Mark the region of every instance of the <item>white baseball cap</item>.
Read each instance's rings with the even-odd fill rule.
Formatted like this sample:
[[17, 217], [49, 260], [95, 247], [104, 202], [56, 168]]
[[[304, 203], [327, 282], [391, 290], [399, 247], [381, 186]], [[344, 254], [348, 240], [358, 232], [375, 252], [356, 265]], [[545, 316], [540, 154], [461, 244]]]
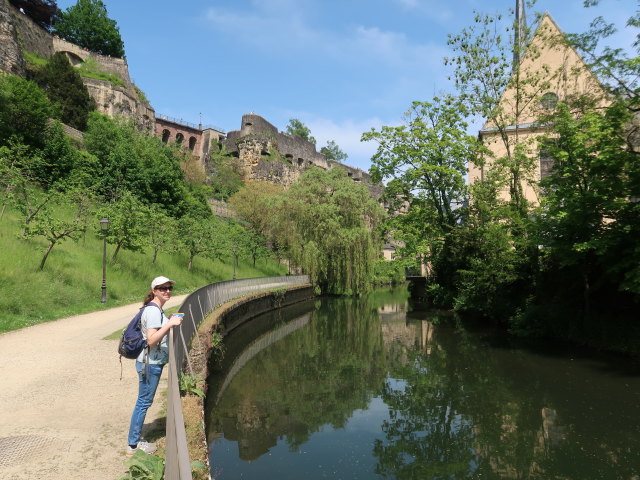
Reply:
[[166, 283], [171, 283], [172, 285], [176, 283], [175, 281], [171, 280], [166, 277], [162, 276], [161, 276], [154, 278], [151, 283], [151, 288], [152, 290], [156, 288], [157, 286], [162, 285]]

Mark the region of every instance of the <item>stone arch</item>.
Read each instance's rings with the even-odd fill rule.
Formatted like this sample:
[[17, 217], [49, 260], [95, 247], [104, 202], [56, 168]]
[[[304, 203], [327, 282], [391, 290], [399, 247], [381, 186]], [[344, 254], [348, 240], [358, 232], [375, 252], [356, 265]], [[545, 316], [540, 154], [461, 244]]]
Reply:
[[170, 136], [170, 131], [167, 129], [163, 129], [162, 134], [162, 142], [164, 143], [168, 143]]
[[195, 148], [197, 141], [198, 140], [194, 137], [192, 135], [189, 139], [188, 146], [189, 150], [193, 151]]
[[61, 51], [67, 58], [70, 63], [75, 67], [78, 66], [84, 62], [84, 59], [75, 53], [70, 51]]
[[184, 140], [184, 136], [181, 132], [177, 133], [175, 139], [176, 143], [181, 144], [182, 144]]

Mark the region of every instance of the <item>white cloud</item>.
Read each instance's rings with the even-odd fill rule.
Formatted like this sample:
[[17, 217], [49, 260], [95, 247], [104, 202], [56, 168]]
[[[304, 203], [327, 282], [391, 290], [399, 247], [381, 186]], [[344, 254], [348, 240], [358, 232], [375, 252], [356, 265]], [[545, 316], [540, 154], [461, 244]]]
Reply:
[[289, 0], [277, 0], [274, 5], [269, 1], [262, 0], [253, 2], [255, 10], [242, 12], [215, 8], [208, 9], [204, 19], [215, 28], [233, 37], [232, 41], [247, 43], [268, 53], [280, 54], [296, 51], [311, 55], [320, 63], [324, 61], [338, 61], [350, 64], [356, 62], [374, 62], [388, 66], [403, 66], [415, 64], [432, 64], [440, 61], [446, 49], [433, 43], [416, 43], [411, 41], [405, 33], [385, 30], [375, 26], [368, 26], [357, 24], [339, 31], [312, 25], [300, 5]]
[[344, 162], [351, 166], [357, 167], [367, 171], [370, 166], [370, 160], [378, 146], [373, 142], [361, 142], [360, 140], [363, 133], [373, 128], [380, 129], [383, 124], [389, 124], [376, 117], [356, 120], [348, 119], [337, 121], [325, 118], [314, 117], [307, 114], [298, 116], [301, 118], [307, 118], [306, 124], [310, 129], [317, 142], [317, 149], [319, 150], [326, 145], [328, 141], [332, 140], [349, 156]]

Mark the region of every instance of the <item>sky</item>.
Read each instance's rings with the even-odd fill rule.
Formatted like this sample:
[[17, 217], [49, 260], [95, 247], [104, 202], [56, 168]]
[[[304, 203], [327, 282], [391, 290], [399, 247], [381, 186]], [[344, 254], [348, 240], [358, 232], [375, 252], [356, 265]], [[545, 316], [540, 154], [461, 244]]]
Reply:
[[[399, 125], [413, 100], [428, 101], [435, 96], [452, 90], [451, 72], [442, 62], [451, 53], [447, 45], [447, 35], [457, 33], [473, 23], [474, 12], [509, 14], [516, 0], [181, 0], [103, 0], [109, 16], [117, 22], [124, 44], [131, 78], [145, 93], [156, 113], [193, 123], [213, 126], [226, 132], [240, 129], [242, 114], [256, 113], [284, 132], [290, 118], [297, 118], [310, 128], [319, 149], [332, 139], [348, 156], [344, 163], [368, 171], [376, 143], [359, 141], [363, 132], [386, 125]], [[600, 14], [623, 30], [610, 43], [615, 47], [631, 48], [636, 31], [624, 28], [627, 18], [639, 8], [636, 0], [601, 0], [598, 7], [583, 8], [583, 0], [538, 0], [534, 7], [527, 9], [527, 19], [532, 22], [535, 12], [548, 12], [566, 33], [584, 32], [593, 18]], [[57, 0], [58, 7], [64, 11], [77, 0]]]

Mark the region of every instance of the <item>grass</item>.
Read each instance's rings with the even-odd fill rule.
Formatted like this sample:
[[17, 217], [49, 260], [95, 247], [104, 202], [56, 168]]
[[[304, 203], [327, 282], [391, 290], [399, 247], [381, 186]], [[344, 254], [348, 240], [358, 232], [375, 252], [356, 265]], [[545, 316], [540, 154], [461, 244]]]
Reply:
[[99, 63], [95, 59], [89, 58], [78, 67], [78, 71], [81, 76], [101, 80], [108, 81], [115, 85], [123, 87], [125, 86], [124, 81], [118, 76], [114, 74], [110, 74], [103, 71]]
[[[77, 69], [79, 74], [83, 77], [101, 80], [108, 81], [115, 85], [123, 87], [125, 86], [124, 80], [117, 75], [104, 72], [100, 64], [94, 58], [87, 58]], [[23, 51], [23, 55], [27, 63], [37, 69], [39, 69], [47, 65], [49, 61], [45, 58], [41, 57], [33, 52]], [[135, 87], [137, 93], [141, 100], [146, 101], [146, 98], [141, 90]]]
[[[22, 239], [18, 237], [22, 221], [17, 212], [8, 209], [0, 220], [0, 290], [0, 333], [6, 332], [73, 315], [90, 312], [142, 301], [149, 288], [150, 279], [162, 274], [176, 281], [175, 295], [188, 293], [204, 285], [232, 278], [233, 270], [231, 256], [223, 261], [196, 256], [192, 270], [187, 270], [187, 257], [182, 254], [160, 254], [155, 265], [151, 263], [151, 252], [137, 252], [121, 251], [115, 264], [107, 263], [107, 303], [100, 303], [102, 279], [102, 255], [103, 243], [97, 231], [98, 219], [94, 222], [97, 229], [90, 229], [78, 243], [69, 240], [55, 247], [51, 253], [42, 271], [38, 268], [46, 246], [44, 239]], [[236, 272], [238, 278], [278, 275], [286, 273], [286, 268], [271, 261], [261, 260], [256, 269], [241, 260]], [[113, 252], [113, 247], [107, 245], [107, 259]]]
[[38, 68], [44, 67], [48, 62], [48, 60], [32, 52], [23, 51], [23, 56], [26, 62]]

